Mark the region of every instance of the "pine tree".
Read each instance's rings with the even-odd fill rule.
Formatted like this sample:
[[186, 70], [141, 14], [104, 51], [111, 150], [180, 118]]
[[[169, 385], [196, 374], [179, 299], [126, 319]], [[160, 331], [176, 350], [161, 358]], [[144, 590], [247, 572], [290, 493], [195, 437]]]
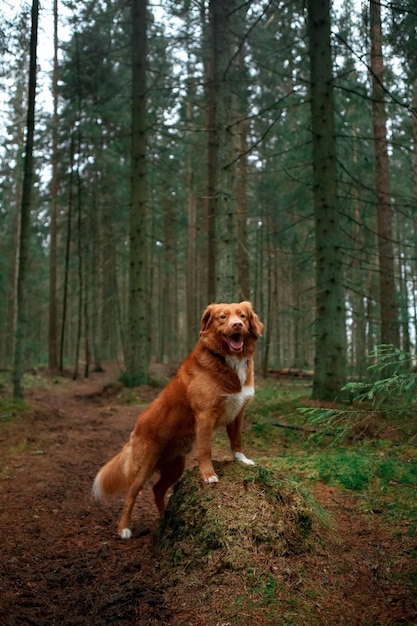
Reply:
[[332, 60], [330, 40], [330, 0], [320, 2], [308, 2], [308, 24], [310, 67], [310, 97], [313, 155], [313, 173], [316, 264], [316, 290], [315, 365], [313, 387], [313, 397], [319, 399], [332, 399], [337, 396], [346, 379], [346, 345], [345, 312], [342, 265], [342, 253], [337, 181], [335, 136], [334, 127], [334, 106], [332, 82]]
[[149, 250], [147, 234], [147, 177], [146, 156], [147, 122], [146, 75], [147, 47], [146, 42], [147, 0], [132, 0], [132, 133], [131, 174], [130, 243], [129, 292], [129, 317], [126, 352], [126, 369], [123, 379], [130, 387], [147, 383], [150, 356], [149, 320], [149, 307], [148, 260]]
[[17, 282], [17, 312], [15, 334], [13, 374], [13, 394], [15, 398], [24, 398], [24, 382], [23, 378], [24, 368], [24, 355], [27, 321], [26, 299], [25, 295], [28, 264], [29, 232], [32, 190], [33, 186], [33, 153], [35, 118], [36, 82], [37, 48], [39, 5], [38, 0], [32, 0], [31, 23], [30, 60], [26, 133], [23, 186], [21, 210], [18, 277]]

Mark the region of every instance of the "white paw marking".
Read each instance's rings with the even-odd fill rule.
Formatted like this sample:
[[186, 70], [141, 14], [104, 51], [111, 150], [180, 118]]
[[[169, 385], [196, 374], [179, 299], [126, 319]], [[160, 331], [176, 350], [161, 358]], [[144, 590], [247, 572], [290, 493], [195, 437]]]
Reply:
[[132, 536], [132, 531], [128, 528], [124, 528], [119, 534], [122, 539], [130, 539]]
[[220, 481], [216, 475], [213, 475], [205, 479], [205, 482], [210, 484], [212, 483], [216, 483]]
[[243, 453], [239, 452], [233, 452], [234, 459], [248, 465], [255, 465], [255, 463], [254, 461], [247, 458]]

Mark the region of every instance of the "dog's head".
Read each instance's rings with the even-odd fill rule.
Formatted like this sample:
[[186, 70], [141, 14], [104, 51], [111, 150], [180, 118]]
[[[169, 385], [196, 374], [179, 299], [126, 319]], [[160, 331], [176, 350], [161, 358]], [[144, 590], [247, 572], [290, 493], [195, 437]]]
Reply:
[[250, 302], [244, 301], [239, 303], [228, 303], [210, 304], [203, 314], [201, 322], [200, 339], [210, 350], [222, 355], [249, 356], [254, 352], [256, 339], [262, 335], [263, 325], [254, 311]]

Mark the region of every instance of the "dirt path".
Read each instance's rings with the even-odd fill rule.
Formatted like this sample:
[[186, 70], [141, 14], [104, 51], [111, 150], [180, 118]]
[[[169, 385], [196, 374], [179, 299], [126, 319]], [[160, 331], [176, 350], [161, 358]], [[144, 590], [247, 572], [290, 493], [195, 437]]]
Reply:
[[[116, 385], [105, 386], [108, 381], [115, 380], [114, 371], [107, 374], [93, 374], [88, 381], [61, 381], [56, 384], [42, 383], [27, 395], [33, 410], [28, 418], [1, 421], [0, 426], [0, 529], [0, 626], [68, 626], [149, 625], [156, 624], [200, 626], [226, 624], [221, 618], [220, 600], [230, 603], [230, 589], [211, 581], [218, 598], [213, 600], [203, 582], [198, 595], [192, 596], [186, 580], [183, 587], [167, 589], [151, 550], [151, 537], [159, 522], [150, 487], [146, 487], [138, 500], [134, 515], [134, 533], [132, 541], [122, 541], [117, 537], [116, 526], [121, 509], [120, 500], [97, 506], [91, 499], [91, 485], [98, 468], [119, 449], [126, 440], [139, 409], [126, 403]], [[401, 554], [394, 558], [396, 547], [355, 510], [355, 502], [324, 486], [318, 486], [315, 494], [333, 513], [343, 542], [338, 553], [306, 558], [297, 562], [271, 564], [271, 569], [282, 586], [282, 601], [286, 602], [292, 592], [307, 601], [307, 576], [300, 582], [306, 568], [319, 577], [325, 590], [317, 603], [315, 624], [413, 624], [417, 618], [409, 593], [399, 585], [394, 588], [383, 577], [384, 560], [381, 554], [391, 551], [389, 562], [400, 562]], [[145, 403], [155, 395], [155, 390], [141, 388], [141, 398]], [[256, 622], [251, 615], [251, 623], [264, 624], [262, 617]], [[338, 621], [338, 615], [346, 615], [346, 621]], [[345, 601], [347, 612], [339, 605]]]
[[117, 395], [102, 393], [105, 375], [94, 375], [85, 383], [67, 381], [51, 389], [40, 389], [28, 394], [28, 400], [36, 408], [32, 418], [7, 423], [0, 431], [0, 454], [6, 463], [2, 465], [0, 487], [1, 508], [0, 517], [2, 539], [0, 549], [0, 623], [9, 626], [26, 624], [72, 626], [79, 624], [148, 624], [169, 622], [169, 611], [165, 608], [163, 594], [156, 586], [148, 543], [158, 520], [149, 487], [142, 492], [134, 539], [129, 543], [118, 539], [115, 526], [120, 510], [120, 501], [98, 506], [91, 499], [91, 483], [98, 469], [125, 441], [137, 413], [137, 407], [120, 404]]

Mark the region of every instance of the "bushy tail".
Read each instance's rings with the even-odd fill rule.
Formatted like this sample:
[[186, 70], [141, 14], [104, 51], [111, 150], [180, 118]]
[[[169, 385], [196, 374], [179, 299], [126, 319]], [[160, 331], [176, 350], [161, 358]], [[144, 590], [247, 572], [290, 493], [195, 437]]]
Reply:
[[93, 485], [92, 491], [94, 498], [98, 500], [104, 498], [108, 495], [123, 493], [127, 490], [129, 483], [131, 460], [131, 446], [128, 442], [117, 455], [110, 460], [107, 464], [102, 467], [96, 476]]

